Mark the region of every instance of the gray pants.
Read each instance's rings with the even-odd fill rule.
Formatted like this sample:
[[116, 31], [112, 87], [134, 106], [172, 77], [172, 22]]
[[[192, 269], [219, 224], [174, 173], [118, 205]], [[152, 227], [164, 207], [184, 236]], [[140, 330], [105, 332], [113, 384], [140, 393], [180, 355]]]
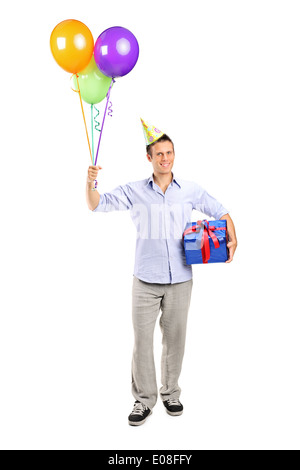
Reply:
[[135, 398], [152, 409], [156, 403], [158, 395], [153, 350], [153, 337], [156, 320], [161, 309], [160, 325], [162, 333], [162, 341], [163, 347], [161, 365], [161, 381], [160, 396], [163, 401], [172, 398], [179, 398], [181, 390], [178, 384], [179, 377], [181, 370], [185, 344], [187, 318], [191, 296], [193, 280], [174, 284], [156, 284], [143, 282], [134, 276], [132, 294], [132, 315], [134, 331], [134, 346], [132, 362], [132, 393]]

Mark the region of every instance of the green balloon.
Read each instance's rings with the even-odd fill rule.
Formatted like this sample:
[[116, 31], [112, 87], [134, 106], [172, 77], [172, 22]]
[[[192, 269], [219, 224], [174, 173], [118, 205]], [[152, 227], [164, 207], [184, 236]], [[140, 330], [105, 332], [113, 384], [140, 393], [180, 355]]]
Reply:
[[[106, 96], [110, 86], [112, 78], [104, 75], [98, 68], [95, 62], [94, 55], [93, 55], [90, 62], [87, 67], [78, 74], [78, 79], [81, 96], [83, 100], [87, 103], [92, 104], [96, 104], [102, 101]], [[78, 92], [77, 81], [76, 76], [73, 76], [73, 81], [75, 88]]]

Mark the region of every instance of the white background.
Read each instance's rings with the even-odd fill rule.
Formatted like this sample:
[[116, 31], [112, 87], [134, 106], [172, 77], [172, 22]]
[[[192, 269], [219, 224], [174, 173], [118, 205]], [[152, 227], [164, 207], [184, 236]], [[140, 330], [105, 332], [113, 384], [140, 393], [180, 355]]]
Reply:
[[[300, 15], [299, 1], [236, 0], [202, 1], [53, 1], [48, 3], [28, 0], [7, 3], [1, 15], [1, 292], [0, 447], [9, 449], [299, 449], [300, 390], [299, 367], [299, 182], [300, 69], [299, 65]], [[117, 81], [112, 92], [114, 115], [106, 120], [99, 159], [103, 169], [98, 177], [100, 193], [121, 184], [150, 176], [152, 167], [146, 160], [140, 116], [169, 134], [174, 139], [176, 155], [174, 174], [199, 183], [228, 208], [235, 224], [239, 244], [232, 264], [195, 266], [193, 299], [190, 309], [185, 358], [180, 382], [185, 412], [178, 419], [168, 416], [159, 400], [146, 424], [136, 429], [127, 425], [127, 417], [134, 405], [130, 390], [133, 337], [131, 322], [131, 291], [135, 244], [135, 230], [128, 212], [103, 214], [89, 212], [85, 200], [85, 180], [90, 160], [78, 96], [70, 90], [70, 75], [62, 70], [53, 59], [49, 45], [50, 33], [58, 22], [71, 18], [83, 21], [90, 29], [95, 39], [109, 26], [122, 26], [132, 30], [140, 44], [140, 56], [134, 71]], [[161, 336], [157, 325], [154, 344], [159, 385]]]

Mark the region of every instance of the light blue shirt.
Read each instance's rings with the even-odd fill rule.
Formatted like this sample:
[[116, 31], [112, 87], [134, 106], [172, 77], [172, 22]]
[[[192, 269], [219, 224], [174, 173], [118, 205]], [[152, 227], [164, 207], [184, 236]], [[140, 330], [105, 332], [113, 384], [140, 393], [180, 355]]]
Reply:
[[110, 192], [101, 194], [99, 203], [93, 212], [106, 212], [116, 210], [130, 210], [131, 216], [137, 230], [134, 275], [141, 280], [150, 283], [158, 283], [162, 284], [183, 282], [192, 279], [192, 267], [186, 263], [182, 237], [187, 222], [191, 222], [192, 209], [195, 209], [215, 219], [219, 219], [229, 212], [223, 206], [204, 189], [196, 183], [182, 180], [174, 177], [165, 193], [154, 183], [153, 174], [150, 178], [118, 186]]

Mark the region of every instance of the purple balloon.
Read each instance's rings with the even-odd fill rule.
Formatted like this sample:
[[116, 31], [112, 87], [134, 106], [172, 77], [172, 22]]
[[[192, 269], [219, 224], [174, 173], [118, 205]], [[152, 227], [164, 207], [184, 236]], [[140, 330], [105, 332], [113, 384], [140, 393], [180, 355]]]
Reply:
[[101, 33], [96, 42], [94, 50], [94, 56], [97, 66], [104, 75], [114, 78], [123, 76], [129, 73], [133, 68], [138, 60], [139, 52], [139, 47], [138, 42], [134, 35], [127, 29], [122, 27], [111, 27]]

